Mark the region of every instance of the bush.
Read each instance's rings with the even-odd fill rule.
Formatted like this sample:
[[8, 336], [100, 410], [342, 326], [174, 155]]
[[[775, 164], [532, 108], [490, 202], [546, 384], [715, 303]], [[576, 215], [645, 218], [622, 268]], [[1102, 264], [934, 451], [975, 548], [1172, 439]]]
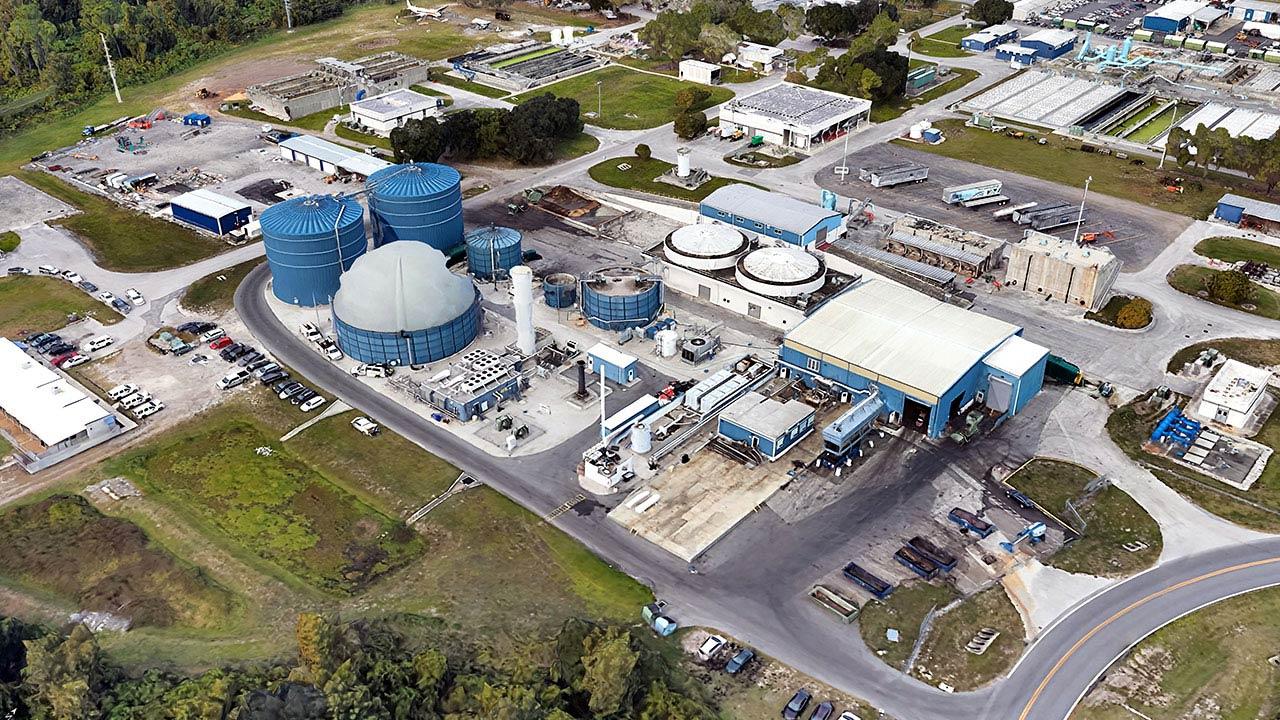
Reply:
[[702, 112], [685, 112], [676, 116], [674, 123], [674, 130], [678, 137], [686, 140], [695, 138], [702, 134], [706, 131], [708, 122], [706, 114]]
[[1134, 298], [1124, 305], [1117, 314], [1115, 323], [1117, 327], [1124, 329], [1139, 329], [1147, 326], [1152, 321], [1152, 304], [1144, 298]]
[[1239, 271], [1231, 270], [1229, 271], [1215, 271], [1207, 283], [1207, 289], [1211, 297], [1218, 301], [1234, 305], [1239, 305], [1247, 302], [1253, 296], [1253, 287], [1249, 277]]
[[646, 144], [638, 144], [635, 148], [634, 152], [635, 156], [643, 160], [649, 160], [652, 156], [651, 148]]

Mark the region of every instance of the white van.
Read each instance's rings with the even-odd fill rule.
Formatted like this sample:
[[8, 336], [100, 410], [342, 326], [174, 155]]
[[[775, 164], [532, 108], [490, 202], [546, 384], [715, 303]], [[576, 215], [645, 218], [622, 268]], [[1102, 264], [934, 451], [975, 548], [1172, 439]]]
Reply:
[[114, 339], [109, 336], [101, 335], [89, 339], [83, 344], [82, 349], [87, 352], [93, 352], [108, 347], [114, 343]]
[[221, 328], [215, 328], [200, 335], [200, 343], [207, 343], [213, 341], [226, 335], [226, 332]]
[[251, 376], [249, 372], [242, 368], [237, 368], [222, 378], [217, 383], [217, 388], [224, 390], [231, 389], [249, 380]]
[[108, 397], [112, 400], [120, 400], [138, 391], [138, 387], [132, 383], [128, 383], [112, 387], [107, 393]]

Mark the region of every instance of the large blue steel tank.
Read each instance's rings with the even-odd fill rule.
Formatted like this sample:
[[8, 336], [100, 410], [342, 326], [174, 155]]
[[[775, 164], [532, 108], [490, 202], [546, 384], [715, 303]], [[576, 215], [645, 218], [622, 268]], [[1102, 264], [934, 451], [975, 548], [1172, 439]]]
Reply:
[[467, 234], [465, 239], [468, 271], [478, 279], [486, 280], [509, 277], [511, 268], [522, 264], [522, 234], [511, 227], [489, 226], [474, 230]]
[[597, 270], [585, 276], [581, 284], [581, 311], [590, 323], [604, 330], [619, 331], [649, 324], [657, 317], [662, 305], [662, 284], [660, 280], [641, 268], [625, 266], [616, 266]]
[[460, 175], [454, 168], [434, 163], [411, 163], [386, 167], [371, 174], [366, 181], [371, 218], [374, 248], [396, 241], [419, 241], [446, 253], [463, 242], [463, 223]]
[[578, 278], [571, 273], [552, 273], [543, 279], [543, 285], [544, 298], [548, 307], [555, 309], [568, 309], [574, 307], [577, 301]]
[[328, 304], [338, 291], [340, 275], [365, 253], [367, 245], [361, 206], [353, 197], [317, 195], [291, 199], [269, 207], [261, 213], [260, 225], [267, 258], [272, 274], [272, 290], [276, 297], [287, 303], [306, 307]]
[[403, 242], [371, 250], [345, 274], [332, 306], [334, 326], [339, 347], [349, 356], [361, 362], [418, 365], [437, 361], [461, 351], [477, 337], [481, 327], [482, 313], [479, 291], [469, 278], [449, 272], [443, 253], [420, 243]]

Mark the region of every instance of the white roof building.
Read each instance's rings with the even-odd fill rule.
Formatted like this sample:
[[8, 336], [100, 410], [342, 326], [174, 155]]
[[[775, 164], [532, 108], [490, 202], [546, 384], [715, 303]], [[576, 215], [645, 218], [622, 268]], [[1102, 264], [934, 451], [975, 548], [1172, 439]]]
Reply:
[[1227, 359], [1203, 392], [1197, 412], [1204, 419], [1239, 429], [1245, 428], [1255, 417], [1266, 394], [1272, 373], [1267, 369], [1254, 367], [1232, 359]]
[[350, 106], [352, 122], [368, 129], [375, 134], [384, 137], [388, 136], [393, 129], [403, 126], [409, 120], [442, 115], [441, 102], [439, 98], [429, 96], [409, 89], [401, 88], [376, 96], [352, 102]]
[[870, 100], [784, 82], [749, 96], [732, 100], [721, 108], [719, 114], [721, 132], [741, 130], [748, 135], [761, 135], [770, 143], [803, 149], [840, 137], [868, 118], [872, 105]]
[[697, 60], [687, 59], [680, 62], [678, 66], [678, 76], [680, 80], [695, 82], [709, 85], [720, 84], [722, 67], [715, 64]]
[[1207, 3], [1196, 0], [1174, 0], [1156, 8], [1145, 16], [1177, 21], [1183, 21], [1193, 16], [1199, 11], [1209, 6]]
[[741, 42], [738, 48], [737, 64], [746, 67], [756, 67], [767, 73], [772, 72], [774, 65], [785, 53], [781, 48], [749, 42]]
[[325, 173], [333, 173], [340, 171], [364, 177], [392, 164], [373, 156], [309, 135], [298, 135], [280, 143], [282, 157], [291, 161], [302, 162]]

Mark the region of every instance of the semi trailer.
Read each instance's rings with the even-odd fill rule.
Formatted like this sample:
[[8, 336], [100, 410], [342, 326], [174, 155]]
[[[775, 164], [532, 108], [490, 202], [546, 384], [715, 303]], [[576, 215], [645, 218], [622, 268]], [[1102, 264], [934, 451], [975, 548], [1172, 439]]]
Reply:
[[929, 167], [914, 163], [901, 163], [876, 167], [860, 168], [859, 179], [877, 188], [892, 187], [900, 184], [925, 182], [928, 177]]
[[981, 199], [1000, 196], [1003, 186], [1000, 180], [988, 180], [957, 186], [946, 187], [943, 191], [942, 200], [948, 204], [962, 204]]

